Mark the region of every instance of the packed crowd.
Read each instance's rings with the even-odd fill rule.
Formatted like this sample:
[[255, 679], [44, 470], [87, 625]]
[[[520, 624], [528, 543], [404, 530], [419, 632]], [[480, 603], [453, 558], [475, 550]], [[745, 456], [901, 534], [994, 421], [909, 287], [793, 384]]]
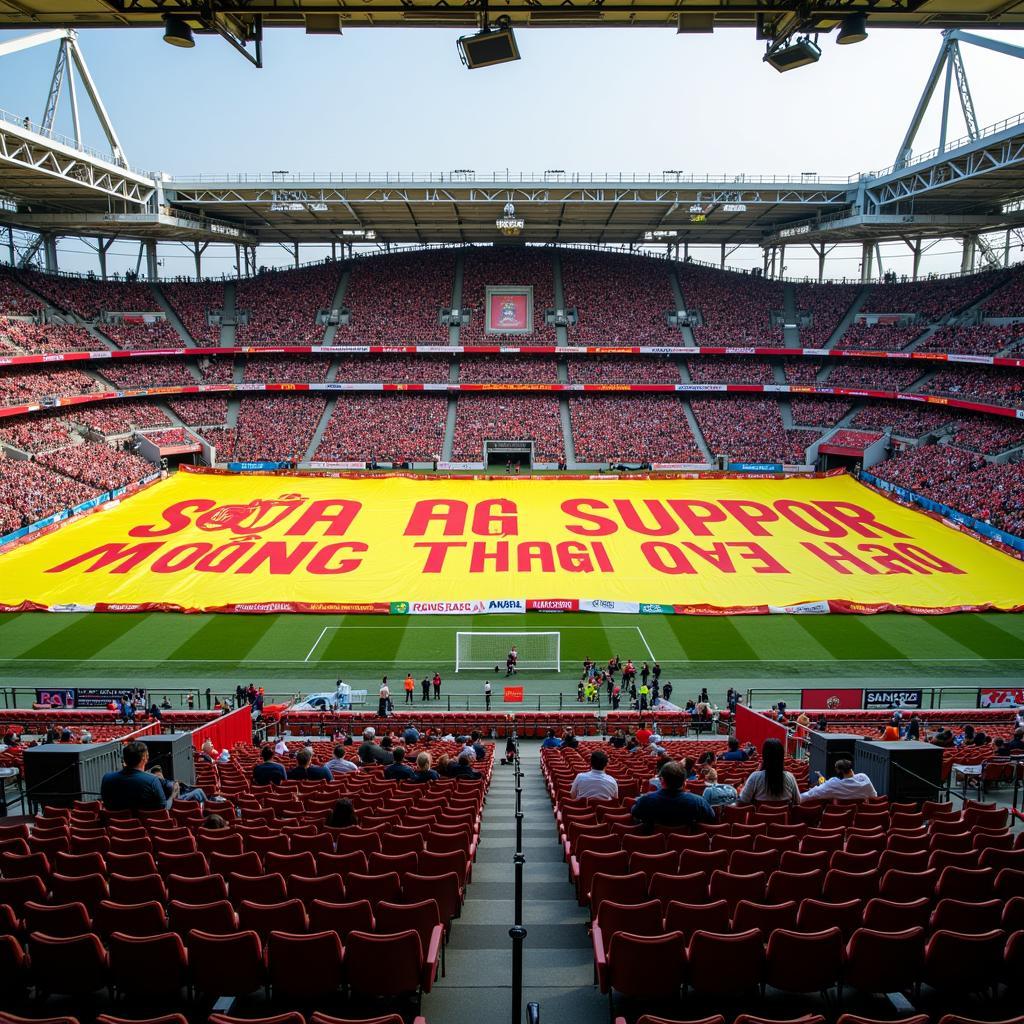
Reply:
[[334, 344], [448, 344], [448, 328], [440, 325], [439, 310], [451, 306], [456, 256], [450, 251], [401, 253], [365, 258], [353, 261], [350, 278], [343, 298], [344, 305], [351, 313], [350, 325], [337, 328]]
[[576, 459], [582, 462], [607, 463], [669, 462], [706, 463], [705, 459], [692, 435], [680, 400], [674, 395], [632, 395], [612, 396], [588, 395], [569, 397], [569, 408]]
[[828, 439], [827, 444], [839, 447], [852, 448], [863, 450], [867, 448], [882, 437], [881, 433], [844, 428], [839, 430]]
[[803, 464], [805, 460], [805, 447], [809, 440], [806, 432], [787, 432], [783, 425], [778, 402], [770, 398], [758, 398], [724, 395], [720, 397], [708, 398], [692, 397], [689, 402], [712, 455], [725, 454], [731, 460], [777, 462]]
[[904, 349], [922, 335], [924, 328], [919, 326], [901, 326], [893, 324], [859, 322], [850, 325], [838, 341], [835, 347], [850, 350], [865, 350], [891, 352], [900, 351]]
[[1018, 407], [1024, 404], [1024, 377], [1019, 370], [1012, 370], [956, 364], [943, 365], [922, 389], [929, 393], [976, 399], [997, 404]]
[[33, 315], [41, 308], [42, 302], [22, 285], [11, 268], [3, 265], [0, 269], [0, 316], [23, 316]]
[[480, 462], [483, 458], [483, 441], [493, 439], [534, 441], [534, 461], [549, 463], [562, 463], [565, 458], [558, 399], [552, 396], [529, 396], [509, 394], [463, 394], [458, 397], [452, 460], [458, 462]]
[[1024, 423], [1014, 419], [967, 415], [957, 418], [954, 428], [954, 444], [984, 454], [992, 455], [1024, 445]]
[[982, 307], [986, 316], [993, 317], [1019, 317], [1024, 316], [1024, 273], [1018, 271], [1012, 275], [1006, 284], [983, 301]]
[[48, 396], [64, 396], [99, 392], [107, 389], [93, 378], [75, 369], [57, 369], [46, 371], [31, 369], [23, 370], [15, 368], [0, 374], [0, 405], [16, 405], [40, 400]]
[[818, 372], [825, 366], [833, 366], [832, 360], [827, 363], [802, 357], [797, 358], [788, 358], [783, 361], [783, 366], [786, 382], [793, 384], [816, 384]]
[[139, 400], [115, 400], [76, 407], [70, 415], [72, 420], [107, 437], [130, 433], [133, 429], [140, 428], [171, 426], [169, 419], [156, 403]]
[[448, 399], [441, 395], [415, 394], [345, 393], [339, 396], [323, 436], [312, 458], [319, 461], [349, 461], [384, 462], [429, 461], [439, 459], [443, 447]]
[[120, 389], [127, 389], [169, 386], [194, 386], [199, 382], [188, 367], [195, 364], [180, 358], [168, 359], [158, 359], [124, 358], [116, 360], [107, 360], [97, 365], [98, 371], [103, 377]]
[[63, 414], [55, 412], [45, 412], [40, 414], [27, 415], [0, 420], [0, 441], [27, 453], [33, 454], [64, 446], [71, 442], [71, 430]]
[[834, 361], [823, 385], [828, 386], [891, 391], [904, 391], [927, 371], [925, 364], [909, 364], [904, 361], [889, 360], [881, 361], [859, 359], [846, 362]]
[[236, 341], [240, 345], [321, 344], [326, 328], [316, 322], [318, 311], [331, 308], [340, 276], [339, 265], [329, 263], [294, 270], [264, 271], [254, 277], [240, 279], [236, 289], [236, 313], [247, 313], [248, 323], [236, 326]]
[[0, 353], [12, 355], [96, 350], [102, 347], [85, 329], [77, 325], [49, 323], [43, 324], [0, 316]]
[[693, 330], [697, 345], [750, 345], [773, 346], [782, 345], [782, 329], [770, 325], [769, 312], [783, 310], [784, 290], [782, 284], [758, 276], [714, 269], [686, 263], [679, 274], [686, 309], [699, 311], [703, 317], [704, 325]]
[[201, 395], [193, 396], [181, 396], [170, 401], [169, 405], [173, 412], [185, 423], [190, 426], [199, 425], [211, 425], [224, 423], [227, 417], [227, 398], [212, 397]]
[[487, 318], [486, 286], [532, 286], [532, 333], [523, 340], [532, 344], [555, 344], [557, 337], [556, 328], [545, 324], [545, 311], [555, 306], [553, 257], [550, 251], [524, 248], [510, 249], [477, 248], [465, 251], [461, 306], [472, 310], [470, 323], [459, 328], [459, 343], [465, 345], [482, 344], [500, 339], [500, 334], [486, 332]]
[[284, 382], [301, 383], [326, 382], [331, 363], [330, 357], [298, 354], [299, 355], [249, 355], [244, 357], [243, 382], [252, 383]]
[[72, 312], [88, 321], [96, 320], [103, 311], [136, 313], [157, 311], [159, 306], [149, 286], [141, 281], [118, 281], [89, 277], [58, 276], [30, 270], [19, 271], [20, 279], [35, 292], [43, 296], [56, 307]]
[[463, 355], [459, 363], [459, 383], [498, 383], [510, 385], [527, 383], [546, 384], [558, 384], [558, 360], [549, 356], [486, 355], [478, 356]]
[[97, 495], [99, 491], [74, 479], [51, 471], [37, 462], [0, 457], [0, 535], [6, 534], [45, 517], [89, 500]]
[[941, 326], [917, 348], [920, 351], [994, 355], [1024, 339], [1024, 323], [1007, 325], [983, 324], [963, 327], [957, 326]]
[[954, 410], [932, 405], [911, 405], [904, 402], [882, 402], [870, 402], [860, 409], [850, 425], [860, 428], [883, 430], [889, 428], [896, 434], [907, 437], [916, 438], [928, 433], [941, 432], [947, 428], [954, 418]]
[[403, 355], [339, 357], [336, 362], [335, 380], [341, 382], [376, 383], [445, 383], [449, 381], [452, 358], [445, 356]]
[[184, 346], [183, 340], [173, 325], [164, 318], [147, 323], [139, 323], [119, 321], [99, 324], [98, 328], [120, 348], [128, 350], [138, 350], [180, 348]]
[[876, 476], [1019, 536], [1024, 534], [1024, 463], [988, 463], [979, 455], [951, 445], [926, 445], [907, 449], [871, 469]]
[[222, 357], [218, 356], [203, 356], [198, 358], [198, 367], [205, 383], [232, 383], [235, 363], [231, 356]]
[[715, 356], [706, 358], [692, 357], [685, 360], [692, 381], [696, 383], [724, 383], [765, 384], [774, 383], [773, 369], [768, 361], [742, 357], [719, 357]]
[[220, 328], [207, 324], [207, 311], [221, 312], [224, 305], [224, 287], [222, 283], [214, 281], [198, 281], [196, 282], [181, 282], [161, 283], [160, 288], [167, 300], [175, 311], [186, 330], [197, 345], [204, 346], [220, 345]]
[[79, 445], [74, 445], [36, 456], [36, 462], [61, 475], [81, 482], [102, 492], [135, 482], [154, 470], [154, 465], [140, 457], [106, 443], [85, 442]]
[[852, 407], [849, 401], [840, 397], [832, 398], [820, 396], [811, 397], [793, 397], [790, 402], [793, 422], [801, 425], [830, 426], [835, 424], [849, 413]]
[[197, 438], [189, 430], [179, 427], [169, 429], [146, 432], [144, 436], [149, 441], [159, 447], [167, 447], [197, 444]]
[[948, 315], [962, 310], [978, 300], [984, 293], [1010, 280], [1011, 272], [1004, 270], [997, 270], [961, 277], [913, 282], [888, 283], [873, 285], [862, 308], [865, 313], [919, 313], [925, 322], [934, 322]]
[[684, 343], [681, 330], [668, 324], [666, 314], [677, 309], [678, 301], [673, 290], [670, 265], [658, 260], [623, 254], [564, 251], [561, 257], [563, 292], [567, 307], [576, 309], [579, 322], [568, 330], [570, 345], [606, 345], [679, 346]]
[[679, 384], [681, 380], [679, 361], [670, 357], [587, 356], [583, 357], [568, 357], [566, 361], [569, 383], [600, 384], [636, 384], [640, 383]]
[[809, 312], [812, 316], [811, 326], [799, 329], [801, 347], [822, 348], [826, 346], [850, 308], [860, 291], [860, 285], [834, 285], [800, 284], [795, 286], [795, 304], [798, 312]]
[[269, 394], [241, 399], [236, 428], [215, 428], [203, 432], [204, 438], [216, 446], [216, 461], [300, 461], [304, 458], [325, 408], [325, 399], [321, 396], [307, 393], [282, 395]]

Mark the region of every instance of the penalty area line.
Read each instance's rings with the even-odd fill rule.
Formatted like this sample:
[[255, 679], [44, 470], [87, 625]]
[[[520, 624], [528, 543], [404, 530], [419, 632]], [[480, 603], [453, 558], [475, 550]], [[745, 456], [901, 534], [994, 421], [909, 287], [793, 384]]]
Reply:
[[340, 626], [326, 626], [321, 631], [318, 637], [303, 660], [303, 663], [308, 663], [313, 654], [328, 630], [336, 630], [340, 628]]
[[658, 660], [654, 655], [642, 631], [639, 626], [634, 627], [638, 633], [643, 644], [648, 653], [649, 656], [654, 663]]

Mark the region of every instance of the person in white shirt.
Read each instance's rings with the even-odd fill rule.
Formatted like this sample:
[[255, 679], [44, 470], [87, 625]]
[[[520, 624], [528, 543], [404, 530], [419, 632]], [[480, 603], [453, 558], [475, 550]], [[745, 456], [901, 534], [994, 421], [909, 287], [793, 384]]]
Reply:
[[283, 737], [280, 736], [274, 747], [274, 753], [278, 756], [289, 756], [289, 750], [286, 742]]
[[875, 788], [869, 777], [862, 773], [854, 774], [852, 761], [841, 759], [835, 762], [836, 776], [801, 794], [801, 800], [864, 799], [878, 796]]
[[613, 777], [606, 773], [605, 769], [608, 763], [608, 757], [603, 751], [597, 750], [592, 752], [590, 760], [591, 770], [586, 772], [579, 773], [574, 779], [571, 786], [570, 795], [572, 799], [613, 799], [618, 797], [618, 783]]
[[359, 767], [356, 763], [345, 758], [345, 748], [342, 744], [334, 747], [334, 755], [332, 759], [325, 763], [324, 767], [334, 774], [340, 774], [358, 771]]

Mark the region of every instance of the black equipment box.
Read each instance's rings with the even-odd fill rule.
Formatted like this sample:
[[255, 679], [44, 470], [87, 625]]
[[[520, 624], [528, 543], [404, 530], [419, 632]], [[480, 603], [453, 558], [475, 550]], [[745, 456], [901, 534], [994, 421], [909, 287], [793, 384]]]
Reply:
[[149, 751], [148, 768], [159, 764], [166, 779], [172, 779], [189, 786], [194, 786], [196, 781], [193, 743], [191, 733], [171, 733], [159, 735], [146, 735], [139, 738], [145, 744]]
[[26, 793], [30, 804], [70, 807], [75, 800], [99, 800], [101, 780], [106, 773], [123, 768], [121, 742], [114, 742], [83, 744], [45, 744], [28, 748], [24, 751], [24, 772]]
[[888, 795], [890, 799], [911, 801], [935, 799], [941, 786], [942, 766], [942, 750], [938, 746], [922, 742], [893, 741], [889, 742], [870, 741], [860, 738], [856, 745], [854, 764], [855, 771], [867, 774], [880, 795]]
[[809, 750], [809, 766], [812, 773], [817, 772], [827, 779], [835, 775], [835, 761], [842, 759], [847, 759], [853, 762], [856, 743], [863, 738], [858, 735], [812, 731], [807, 742]]

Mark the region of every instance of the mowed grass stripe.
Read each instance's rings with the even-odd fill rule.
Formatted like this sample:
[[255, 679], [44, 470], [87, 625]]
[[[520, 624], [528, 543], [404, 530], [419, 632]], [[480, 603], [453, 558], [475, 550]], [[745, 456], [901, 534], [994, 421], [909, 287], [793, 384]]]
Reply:
[[751, 661], [759, 660], [758, 652], [748, 643], [731, 618], [706, 616], [680, 616], [672, 619], [672, 629], [686, 657], [693, 661], [728, 661], [732, 660]]
[[57, 658], [87, 661], [150, 618], [151, 614], [87, 613], [77, 617], [58, 632], [21, 654], [21, 658], [28, 660]]
[[[347, 615], [340, 618], [325, 618], [321, 626], [311, 632], [309, 643], [298, 657], [304, 658], [325, 626], [339, 626], [340, 628], [328, 630], [309, 661], [332, 661], [344, 663], [346, 659], [354, 661], [367, 661], [378, 658], [383, 662], [395, 662], [399, 660], [399, 652], [410, 620], [410, 616], [379, 616]], [[426, 645], [431, 633], [419, 632], [417, 636], [423, 638]]]
[[923, 617], [926, 623], [945, 637], [983, 658], [1024, 658], [1024, 640], [1011, 634], [980, 614], [967, 615], [952, 615]]
[[801, 627], [800, 616], [786, 615], [752, 615], [735, 617], [730, 619], [760, 658], [767, 661], [809, 660], [827, 662], [834, 657], [829, 650], [818, 642]]
[[[818, 616], [806, 616], [796, 615], [791, 619], [818, 644], [837, 660], [903, 660], [907, 657], [901, 650], [893, 646], [878, 634], [875, 620], [852, 615]], [[798, 652], [793, 651], [794, 660], [801, 656]]]
[[142, 616], [130, 616], [144, 618], [134, 628], [113, 640], [94, 660], [128, 661], [139, 658], [159, 659], [168, 657], [176, 648], [195, 632], [196, 626], [192, 616], [169, 613], [153, 613]]
[[75, 621], [79, 616], [38, 612], [27, 613], [16, 613], [0, 616], [0, 658], [11, 659], [20, 657], [35, 646], [43, 643], [51, 636], [66, 628], [71, 621]]
[[973, 659], [976, 655], [973, 650], [959, 643], [947, 634], [931, 627], [931, 616], [915, 616], [903, 614], [885, 614], [868, 619], [878, 635], [900, 651], [907, 660], [928, 659], [957, 661]]
[[182, 660], [201, 660], [207, 657], [221, 661], [244, 661], [252, 649], [274, 622], [274, 616], [264, 615], [210, 615], [196, 621], [194, 631], [167, 657], [169, 661]]

